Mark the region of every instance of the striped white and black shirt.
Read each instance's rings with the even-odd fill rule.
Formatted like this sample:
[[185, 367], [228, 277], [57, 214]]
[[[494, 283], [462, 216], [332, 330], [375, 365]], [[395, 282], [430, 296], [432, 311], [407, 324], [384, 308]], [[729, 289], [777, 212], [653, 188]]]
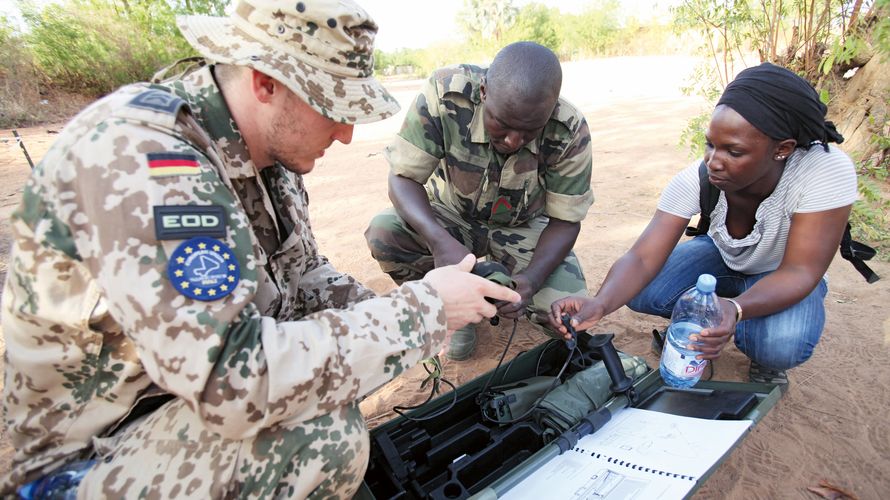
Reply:
[[[783, 174], [773, 193], [761, 203], [756, 212], [756, 222], [751, 233], [740, 239], [734, 239], [728, 232], [726, 226], [727, 201], [722, 191], [713, 213], [708, 235], [713, 239], [728, 267], [744, 274], [757, 274], [775, 270], [782, 260], [791, 224], [792, 214], [824, 211], [852, 204], [858, 197], [855, 167], [847, 155], [832, 145], [827, 153], [820, 144], [814, 144], [808, 151], [798, 147], [787, 160]], [[662, 193], [657, 209], [689, 220], [700, 211], [698, 161], [676, 175]]]

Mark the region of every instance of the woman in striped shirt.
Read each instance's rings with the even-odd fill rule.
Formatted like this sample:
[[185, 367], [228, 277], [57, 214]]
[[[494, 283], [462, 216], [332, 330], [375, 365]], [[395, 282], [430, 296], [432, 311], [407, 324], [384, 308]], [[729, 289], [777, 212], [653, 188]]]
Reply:
[[743, 71], [726, 88], [712, 114], [706, 136], [705, 160], [709, 182], [721, 190], [707, 233], [677, 245], [691, 217], [700, 212], [698, 162], [679, 172], [663, 192], [653, 219], [629, 251], [614, 263], [594, 298], [569, 297], [553, 302], [550, 323], [565, 332], [558, 319], [568, 312], [579, 330], [589, 327], [624, 304], [636, 311], [668, 318], [679, 296], [693, 285], [702, 272], [715, 275], [723, 313], [721, 325], [700, 331], [701, 359], [716, 359], [734, 334], [735, 345], [751, 359], [750, 380], [787, 385], [786, 370], [807, 361], [820, 338], [825, 320], [826, 271], [838, 248], [853, 203], [858, 197], [855, 168], [847, 154], [829, 144], [844, 141], [831, 122], [825, 120], [826, 108], [810, 84], [789, 70], [766, 63]]

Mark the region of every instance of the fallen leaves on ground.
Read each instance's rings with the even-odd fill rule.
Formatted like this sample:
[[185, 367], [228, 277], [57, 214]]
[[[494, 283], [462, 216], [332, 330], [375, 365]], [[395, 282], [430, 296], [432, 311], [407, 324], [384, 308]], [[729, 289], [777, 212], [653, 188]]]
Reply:
[[811, 486], [806, 489], [826, 499], [835, 500], [858, 500], [854, 494], [832, 484], [826, 480], [820, 480], [820, 481], [818, 486]]

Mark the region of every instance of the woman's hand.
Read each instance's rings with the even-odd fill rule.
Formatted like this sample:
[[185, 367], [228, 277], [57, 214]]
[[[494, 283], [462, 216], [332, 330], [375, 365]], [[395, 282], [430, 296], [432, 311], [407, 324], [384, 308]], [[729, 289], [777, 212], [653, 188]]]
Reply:
[[605, 315], [605, 307], [596, 297], [592, 298], [570, 296], [556, 301], [551, 304], [551, 309], [549, 317], [549, 322], [552, 327], [564, 335], [566, 339], [571, 339], [571, 335], [562, 323], [562, 316], [567, 313], [571, 318], [571, 324], [577, 330], [585, 330], [591, 327]]
[[697, 359], [706, 359], [710, 360], [717, 359], [724, 348], [730, 341], [735, 332], [737, 311], [735, 305], [731, 302], [721, 298], [719, 301], [722, 311], [722, 321], [718, 326], [701, 330], [698, 334], [690, 336], [690, 342], [699, 342], [701, 345], [690, 347], [701, 352]]

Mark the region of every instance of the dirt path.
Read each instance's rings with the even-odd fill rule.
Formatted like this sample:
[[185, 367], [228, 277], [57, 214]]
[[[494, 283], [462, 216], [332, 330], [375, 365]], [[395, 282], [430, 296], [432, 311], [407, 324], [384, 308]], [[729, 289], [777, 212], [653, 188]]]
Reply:
[[[695, 498], [818, 498], [805, 489], [824, 479], [855, 493], [860, 499], [885, 498], [890, 489], [890, 428], [887, 415], [890, 408], [890, 317], [886, 305], [890, 296], [890, 264], [876, 263], [872, 266], [885, 279], [868, 286], [847, 262], [837, 257], [831, 267], [827, 327], [811, 361], [790, 372], [791, 388], [781, 402], [766, 416], [697, 494]], [[690, 72], [692, 60], [682, 58], [621, 58], [566, 64], [564, 94], [584, 111], [592, 130], [595, 168], [592, 182], [596, 201], [585, 221], [576, 249], [592, 289], [597, 288], [613, 260], [628, 248], [649, 221], [660, 192], [672, 175], [691, 161], [675, 144], [687, 119], [703, 110], [701, 102], [678, 92], [684, 76]], [[357, 129], [353, 145], [334, 147], [307, 178], [314, 228], [322, 250], [340, 270], [348, 272], [381, 293], [394, 287], [369, 256], [362, 234], [371, 215], [389, 204], [386, 195], [387, 165], [380, 152], [402, 121], [399, 117]], [[9, 130], [0, 134], [0, 209], [0, 274], [5, 275], [8, 246], [8, 216], [18, 199], [29, 169]], [[644, 355], [653, 367], [658, 361], [649, 351], [649, 331], [666, 323], [622, 309], [603, 321], [598, 330], [618, 333], [617, 346], [630, 353]], [[480, 345], [470, 361], [446, 364], [446, 378], [463, 383], [494, 367], [509, 332], [501, 327], [481, 327]], [[422, 370], [416, 368], [388, 385], [361, 405], [372, 426], [392, 417], [391, 407], [417, 400]], [[743, 381], [747, 372], [747, 359], [732, 347], [716, 364], [715, 379]], [[59, 126], [20, 130], [34, 159], [42, 158]], [[405, 108], [410, 104], [419, 82], [404, 82], [388, 85]], [[527, 349], [542, 340], [524, 323], [510, 352]]]

